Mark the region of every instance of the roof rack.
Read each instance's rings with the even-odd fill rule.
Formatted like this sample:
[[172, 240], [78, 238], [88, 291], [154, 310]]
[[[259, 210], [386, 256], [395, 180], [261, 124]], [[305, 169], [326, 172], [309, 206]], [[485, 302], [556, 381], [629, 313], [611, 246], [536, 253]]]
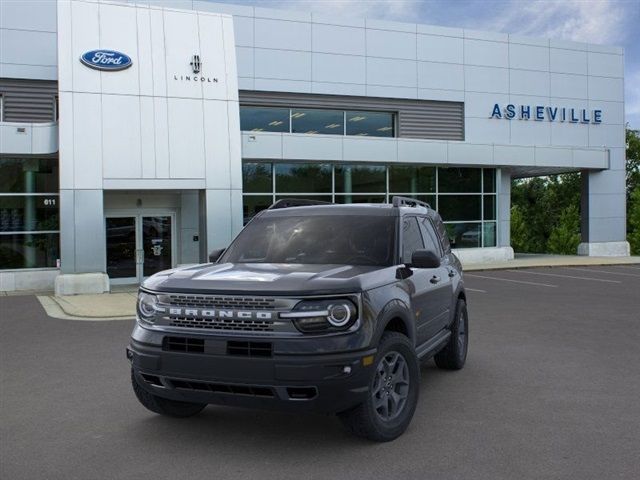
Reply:
[[278, 200], [269, 207], [268, 208], [269, 210], [285, 208], [296, 207], [308, 206], [319, 205], [330, 205], [333, 203], [324, 201], [316, 200], [302, 199], [290, 198]]
[[413, 198], [398, 196], [392, 196], [392, 203], [393, 207], [399, 207], [403, 206], [414, 207], [424, 207], [431, 210], [431, 206], [427, 203]]

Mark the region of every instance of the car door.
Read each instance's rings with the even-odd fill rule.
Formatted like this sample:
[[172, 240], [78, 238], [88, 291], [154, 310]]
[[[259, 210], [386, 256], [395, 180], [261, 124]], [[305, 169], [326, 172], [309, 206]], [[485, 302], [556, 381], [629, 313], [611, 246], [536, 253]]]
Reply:
[[[417, 344], [420, 345], [433, 336], [438, 330], [434, 322], [438, 320], [441, 307], [437, 305], [436, 299], [439, 295], [438, 282], [434, 283], [434, 277], [437, 277], [439, 269], [411, 268], [412, 274], [404, 280], [411, 299], [411, 307], [416, 323]], [[415, 250], [424, 249], [424, 242], [417, 216], [407, 216], [402, 219], [402, 262], [406, 265], [410, 265], [412, 255]]]
[[445, 260], [444, 251], [440, 242], [433, 223], [431, 219], [427, 217], [420, 217], [419, 222], [424, 241], [425, 248], [434, 251], [440, 258], [442, 263], [439, 268], [433, 269], [435, 278], [432, 277], [431, 282], [433, 286], [431, 297], [433, 312], [433, 328], [431, 331], [431, 336], [449, 325], [450, 318], [451, 302], [453, 291], [453, 286], [452, 277], [450, 274], [451, 269]]

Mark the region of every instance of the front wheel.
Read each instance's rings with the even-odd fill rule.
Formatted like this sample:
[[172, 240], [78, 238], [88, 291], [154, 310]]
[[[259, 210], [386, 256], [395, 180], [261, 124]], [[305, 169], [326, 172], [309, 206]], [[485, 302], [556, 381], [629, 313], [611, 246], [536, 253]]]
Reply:
[[132, 387], [137, 398], [142, 405], [152, 412], [167, 416], [183, 418], [193, 416], [197, 414], [205, 408], [207, 404], [201, 404], [177, 401], [164, 398], [158, 396], [150, 393], [140, 386], [132, 368], [131, 375]]
[[414, 414], [418, 402], [420, 372], [419, 363], [412, 344], [406, 336], [393, 332], [387, 332], [383, 334], [375, 360], [376, 369], [373, 374], [369, 388], [369, 394], [366, 401], [353, 409], [339, 414], [339, 418], [348, 429], [355, 435], [375, 441], [382, 442], [393, 440], [402, 434], [408, 426]]
[[434, 357], [435, 363], [439, 368], [449, 370], [458, 370], [462, 369], [466, 361], [468, 345], [468, 316], [466, 303], [463, 299], [459, 299], [456, 308], [456, 314], [451, 329], [451, 336], [446, 346], [438, 353]]

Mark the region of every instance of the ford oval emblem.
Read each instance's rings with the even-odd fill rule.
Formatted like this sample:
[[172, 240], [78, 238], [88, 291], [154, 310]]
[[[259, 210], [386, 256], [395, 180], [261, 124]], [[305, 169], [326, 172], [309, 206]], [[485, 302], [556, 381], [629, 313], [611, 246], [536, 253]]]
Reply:
[[132, 61], [130, 57], [125, 54], [111, 50], [93, 50], [85, 53], [80, 57], [80, 61], [87, 66], [94, 69], [106, 71], [113, 71], [124, 70], [132, 65]]

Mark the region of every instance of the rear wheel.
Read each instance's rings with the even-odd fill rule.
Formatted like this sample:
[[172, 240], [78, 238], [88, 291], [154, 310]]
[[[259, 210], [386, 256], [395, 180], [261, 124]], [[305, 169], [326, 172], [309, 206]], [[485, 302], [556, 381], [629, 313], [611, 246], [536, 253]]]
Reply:
[[451, 329], [451, 336], [447, 344], [444, 349], [434, 356], [435, 363], [440, 369], [455, 370], [462, 369], [466, 361], [468, 345], [468, 316], [466, 303], [462, 298], [457, 301], [456, 314]]
[[394, 332], [385, 332], [381, 340], [375, 362], [376, 367], [371, 380], [368, 397], [366, 401], [353, 409], [339, 414], [339, 418], [348, 429], [356, 435], [373, 441], [384, 442], [395, 439], [405, 431], [413, 416], [418, 401], [420, 369], [418, 360], [413, 347], [408, 338], [401, 334]]
[[134, 392], [137, 398], [142, 405], [152, 412], [167, 416], [183, 418], [192, 416], [197, 414], [205, 408], [207, 404], [199, 404], [187, 402], [181, 402], [160, 397], [150, 393], [141, 387], [132, 368], [131, 375], [131, 379]]

